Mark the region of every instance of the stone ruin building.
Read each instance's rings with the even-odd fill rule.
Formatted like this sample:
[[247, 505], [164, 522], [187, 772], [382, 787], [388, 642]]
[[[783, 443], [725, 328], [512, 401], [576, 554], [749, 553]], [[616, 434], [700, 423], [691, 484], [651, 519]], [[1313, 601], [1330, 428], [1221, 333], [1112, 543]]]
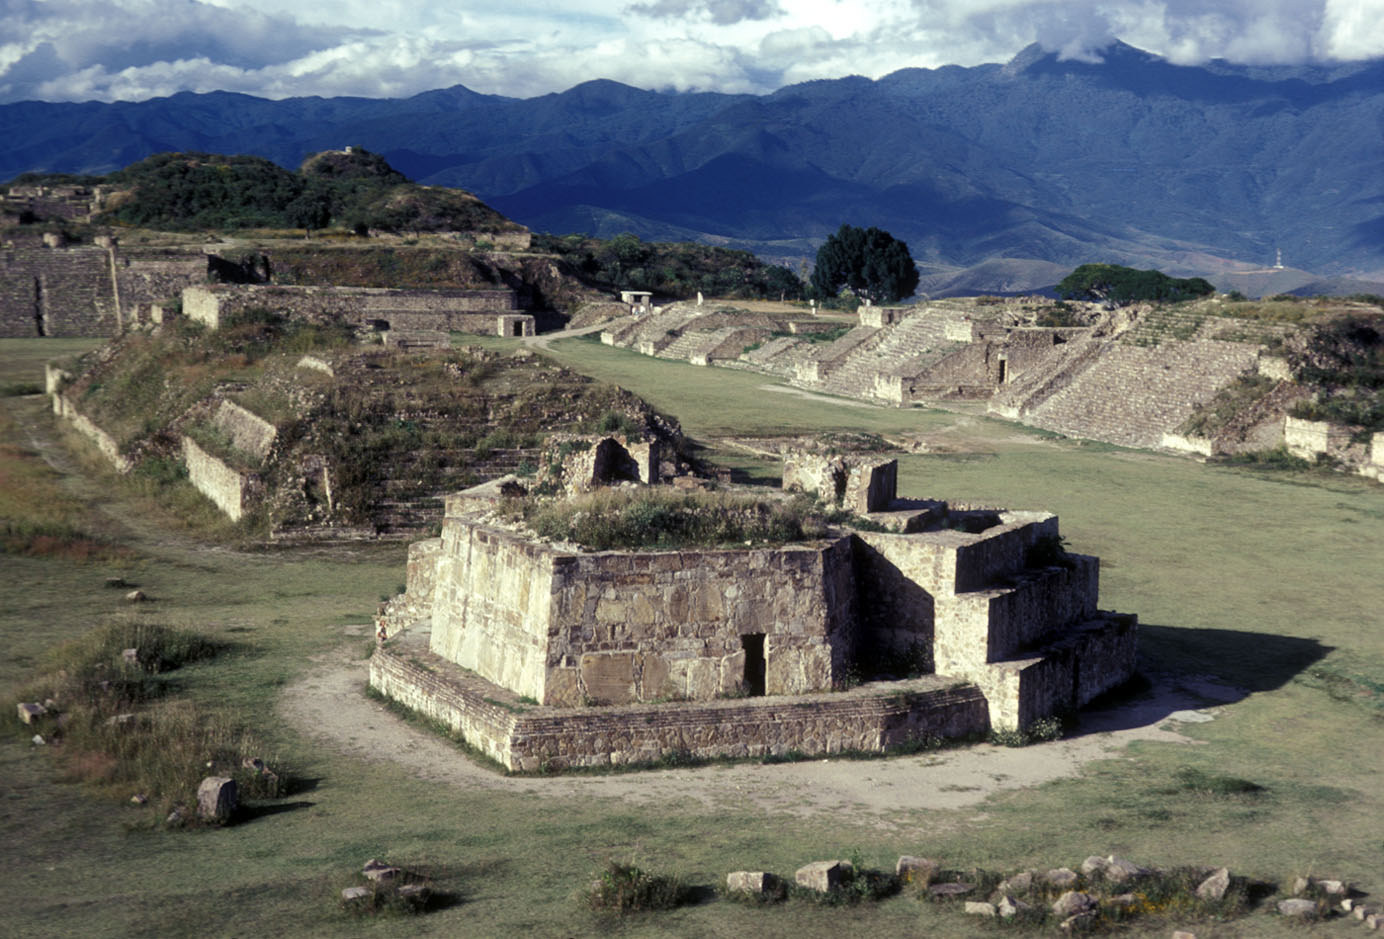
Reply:
[[1272, 447], [1282, 439], [1282, 420], [1251, 429], [1242, 440], [1208, 440], [1188, 435], [1180, 429], [1198, 407], [1240, 376], [1258, 374], [1281, 381], [1286, 365], [1268, 350], [1287, 326], [1174, 309], [1152, 309], [1136, 317], [1108, 318], [1096, 326], [1032, 326], [1034, 308], [1050, 302], [1034, 298], [929, 300], [910, 306], [863, 306], [850, 325], [811, 317], [763, 314], [678, 303], [634, 322], [614, 324], [602, 334], [602, 342], [662, 358], [763, 372], [802, 388], [901, 407], [949, 399], [984, 400], [991, 414], [1060, 433], [1134, 447], [1170, 449], [1202, 455]]
[[[446, 724], [503, 766], [522, 770], [653, 761], [673, 753], [697, 757], [884, 751], [931, 739], [1030, 728], [1036, 721], [1078, 708], [1130, 678], [1135, 667], [1136, 617], [1098, 610], [1098, 559], [1061, 551], [1057, 517], [1050, 514], [896, 499], [894, 462], [789, 454], [784, 485], [809, 489], [874, 524], [842, 527], [817, 540], [773, 546], [596, 552], [546, 541], [498, 521], [491, 512], [509, 480], [449, 495], [441, 537], [417, 542], [408, 551], [407, 590], [384, 607], [379, 624], [387, 638], [371, 659], [370, 684], [382, 694]], [[856, 685], [869, 663], [909, 662], [920, 677], [884, 676]], [[602, 442], [608, 452], [628, 441]], [[630, 464], [658, 462], [629, 455]]]

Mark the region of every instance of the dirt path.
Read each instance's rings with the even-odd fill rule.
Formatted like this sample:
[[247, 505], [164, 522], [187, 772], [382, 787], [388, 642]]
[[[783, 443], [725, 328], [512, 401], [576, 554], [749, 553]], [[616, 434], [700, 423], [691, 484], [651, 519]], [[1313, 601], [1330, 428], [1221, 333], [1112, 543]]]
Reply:
[[884, 760], [818, 760], [788, 764], [737, 764], [603, 776], [504, 777], [473, 762], [446, 740], [409, 724], [364, 695], [366, 665], [351, 654], [358, 646], [352, 642], [322, 658], [282, 694], [279, 706], [282, 716], [301, 732], [340, 753], [360, 759], [393, 763], [417, 778], [467, 788], [503, 789], [546, 796], [628, 800], [641, 803], [680, 804], [697, 801], [709, 807], [750, 804], [763, 811], [810, 816], [849, 809], [857, 817], [871, 817], [881, 825], [918, 824], [904, 813], [973, 807], [995, 792], [1032, 786], [1054, 779], [1077, 775], [1085, 763], [1108, 756], [1134, 739], [1194, 743], [1176, 730], [1179, 723], [1212, 720], [1218, 712], [1213, 703], [1238, 700], [1244, 693], [1206, 678], [1159, 680], [1151, 691], [1119, 709], [1085, 714], [1074, 734], [1063, 740], [1018, 749], [981, 745]]

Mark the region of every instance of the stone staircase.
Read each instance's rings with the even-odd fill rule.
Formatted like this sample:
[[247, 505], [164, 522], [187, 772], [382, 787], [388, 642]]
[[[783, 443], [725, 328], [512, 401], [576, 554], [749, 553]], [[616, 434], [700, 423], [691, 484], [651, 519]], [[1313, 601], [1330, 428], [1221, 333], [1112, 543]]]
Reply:
[[1067, 381], [1035, 404], [1036, 392], [1025, 406], [1025, 423], [1069, 435], [1094, 439], [1125, 446], [1150, 448], [1160, 446], [1163, 434], [1174, 430], [1189, 416], [1196, 405], [1210, 399], [1218, 389], [1256, 366], [1258, 345], [1207, 340], [1189, 341], [1166, 339], [1156, 347], [1117, 341], [1093, 350], [1083, 369], [1077, 367], [1086, 356], [1079, 356], [1064, 373]]
[[987, 411], [1011, 419], [1018, 419], [1032, 411], [1072, 381], [1075, 376], [1086, 369], [1109, 345], [1108, 341], [1099, 340], [1089, 335], [1082, 335], [1069, 340], [1058, 354], [1056, 360], [1045, 367], [1028, 369], [1000, 388], [988, 404]]

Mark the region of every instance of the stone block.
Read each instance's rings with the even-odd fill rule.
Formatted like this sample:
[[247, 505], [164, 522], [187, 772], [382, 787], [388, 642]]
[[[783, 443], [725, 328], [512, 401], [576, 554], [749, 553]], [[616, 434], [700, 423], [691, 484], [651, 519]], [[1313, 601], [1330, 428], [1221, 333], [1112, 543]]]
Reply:
[[819, 892], [830, 892], [850, 882], [854, 876], [854, 867], [848, 860], [824, 860], [810, 863], [798, 869], [795, 874], [795, 882], [802, 887]]
[[988, 902], [974, 901], [965, 901], [964, 906], [964, 912], [969, 915], [977, 915], [992, 918], [997, 915], [997, 910], [996, 906]]
[[366, 862], [361, 872], [367, 879], [379, 884], [389, 883], [403, 876], [402, 868], [372, 858]]
[[22, 702], [17, 705], [17, 714], [21, 722], [27, 725], [32, 725], [39, 719], [47, 714], [48, 710], [41, 704], [34, 702]]
[[1148, 875], [1150, 871], [1128, 860], [1112, 855], [1107, 858], [1107, 863], [1103, 871], [1104, 878], [1111, 883], [1118, 884], [1124, 884]]
[[555, 667], [548, 670], [545, 681], [542, 703], [547, 706], [560, 707], [574, 707], [582, 704], [582, 695], [580, 683], [581, 672], [580, 668], [562, 667]]
[[761, 871], [736, 871], [727, 875], [727, 892], [733, 894], [743, 894], [766, 899], [781, 899], [786, 893], [786, 885], [781, 878], [772, 873]]
[[998, 888], [999, 892], [1004, 894], [1017, 893], [1025, 893], [1031, 890], [1035, 874], [1035, 871], [1023, 871], [1009, 877], [1002, 881]]
[[227, 822], [237, 807], [237, 787], [234, 779], [230, 777], [207, 777], [202, 780], [197, 791], [198, 813], [202, 819], [217, 822]]
[[652, 654], [643, 654], [636, 657], [640, 676], [640, 686], [639, 697], [644, 701], [668, 696], [676, 692], [670, 683], [671, 668], [663, 656]]
[[623, 704], [633, 700], [635, 692], [633, 653], [594, 653], [581, 656], [580, 670], [587, 697], [599, 703], [608, 704]]
[[1277, 910], [1281, 915], [1301, 919], [1316, 919], [1318, 914], [1316, 903], [1310, 899], [1300, 898], [1290, 898], [1278, 901]]

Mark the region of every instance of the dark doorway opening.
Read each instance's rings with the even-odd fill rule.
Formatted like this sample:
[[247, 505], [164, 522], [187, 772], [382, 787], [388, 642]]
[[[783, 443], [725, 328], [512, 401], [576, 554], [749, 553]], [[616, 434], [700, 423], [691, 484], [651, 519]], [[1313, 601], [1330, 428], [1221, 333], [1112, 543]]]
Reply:
[[742, 648], [745, 654], [744, 675], [744, 683], [747, 693], [751, 696], [765, 696], [766, 663], [764, 650], [765, 634], [746, 634], [741, 636]]

